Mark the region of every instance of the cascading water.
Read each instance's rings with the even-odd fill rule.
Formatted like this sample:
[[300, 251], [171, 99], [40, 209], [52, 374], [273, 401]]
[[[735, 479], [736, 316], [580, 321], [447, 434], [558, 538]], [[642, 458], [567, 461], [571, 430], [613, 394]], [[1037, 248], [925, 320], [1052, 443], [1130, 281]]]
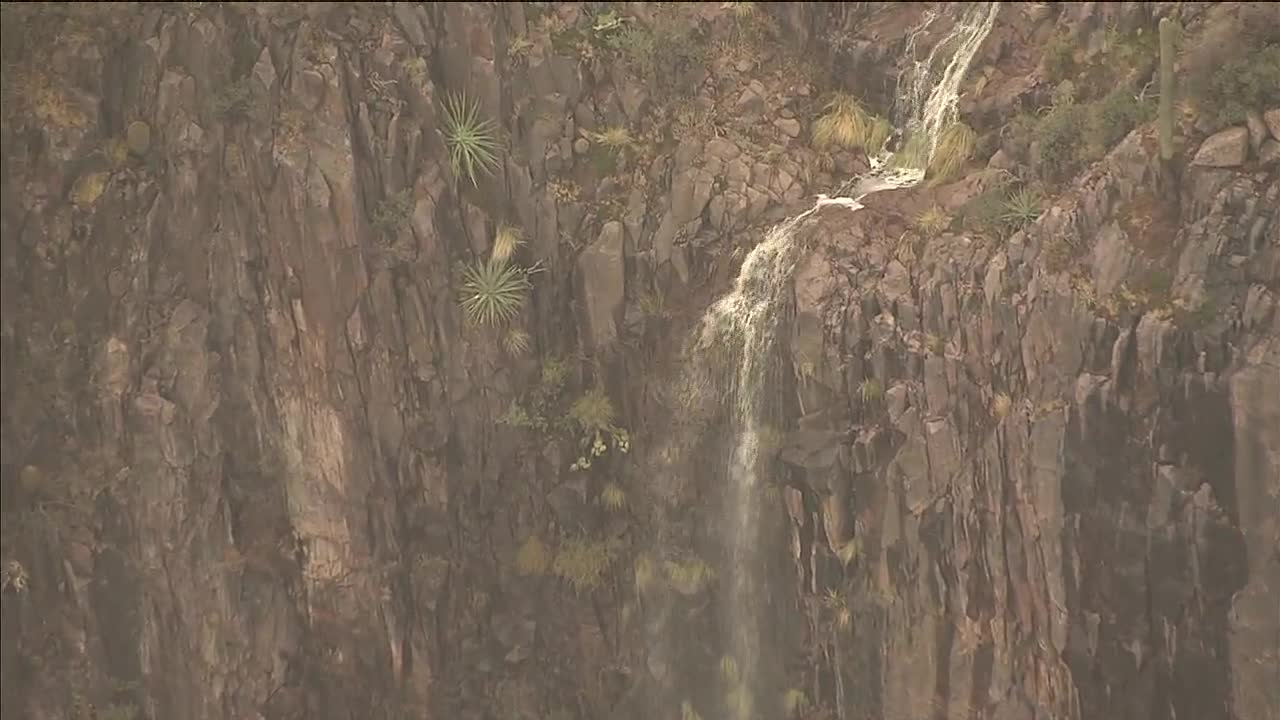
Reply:
[[[777, 332], [787, 289], [800, 252], [792, 234], [803, 219], [827, 205], [839, 205], [855, 211], [863, 206], [857, 201], [877, 191], [914, 186], [922, 181], [941, 132], [956, 120], [958, 88], [973, 58], [994, 24], [998, 3], [986, 2], [963, 5], [949, 34], [938, 43], [924, 61], [915, 62], [900, 80], [895, 118], [911, 151], [904, 160], [886, 152], [872, 160], [872, 170], [841, 189], [852, 197], [819, 197], [813, 208], [776, 226], [746, 257], [731, 292], [713, 305], [704, 318], [694, 348], [695, 355], [716, 353], [736, 364], [729, 392], [734, 438], [726, 521], [727, 543], [732, 555], [729, 571], [732, 583], [729, 606], [730, 647], [740, 688], [757, 688], [762, 636], [759, 581], [762, 559], [758, 534], [758, 488], [761, 472], [761, 438], [766, 407], [768, 371], [776, 356]], [[914, 38], [938, 18], [931, 12], [913, 34], [908, 50], [914, 50]], [[739, 716], [750, 717], [750, 698], [736, 702]]]

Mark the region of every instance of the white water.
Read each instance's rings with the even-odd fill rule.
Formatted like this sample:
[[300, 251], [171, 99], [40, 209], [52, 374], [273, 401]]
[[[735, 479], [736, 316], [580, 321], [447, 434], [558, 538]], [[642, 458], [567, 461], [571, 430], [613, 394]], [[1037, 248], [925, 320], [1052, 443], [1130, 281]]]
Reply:
[[[732, 552], [729, 618], [731, 647], [743, 688], [757, 689], [762, 637], [759, 578], [762, 561], [758, 539], [758, 487], [760, 483], [761, 437], [769, 392], [767, 374], [776, 357], [777, 332], [790, 281], [799, 256], [799, 244], [793, 241], [794, 230], [806, 217], [826, 207], [839, 206], [854, 212], [863, 207], [859, 200], [875, 192], [913, 186], [921, 182], [940, 133], [956, 120], [958, 88], [973, 58], [994, 24], [998, 2], [948, 5], [945, 11], [959, 15], [949, 35], [939, 42], [924, 61], [916, 62], [900, 80], [895, 119], [907, 138], [923, 134], [927, 149], [917, 167], [894, 167], [890, 152], [872, 159], [872, 170], [841, 188], [848, 196], [831, 198], [820, 194], [813, 208], [776, 226], [746, 257], [731, 292], [713, 305], [704, 317], [693, 351], [700, 355], [725, 353], [736, 364], [729, 392], [735, 441], [729, 472], [729, 499], [726, 504], [728, 545]], [[914, 52], [915, 38], [938, 18], [931, 12], [908, 40], [908, 52]]]

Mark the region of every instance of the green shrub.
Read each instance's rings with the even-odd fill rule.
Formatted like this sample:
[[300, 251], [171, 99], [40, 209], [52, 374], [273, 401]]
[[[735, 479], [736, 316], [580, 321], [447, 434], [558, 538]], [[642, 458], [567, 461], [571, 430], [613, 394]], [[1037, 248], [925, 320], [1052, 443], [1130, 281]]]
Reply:
[[1101, 100], [1090, 107], [1090, 117], [1086, 140], [1088, 144], [1104, 148], [1109, 148], [1124, 138], [1136, 126], [1151, 119], [1154, 108], [1150, 102], [1140, 101], [1126, 88], [1121, 87], [1114, 90]]
[[1280, 105], [1280, 45], [1270, 44], [1259, 52], [1243, 54], [1232, 58], [1214, 70], [1208, 77], [1192, 87], [1198, 105], [1219, 127], [1242, 123], [1247, 111], [1267, 109]]
[[1058, 33], [1045, 46], [1042, 58], [1042, 63], [1048, 79], [1052, 82], [1056, 82], [1065, 78], [1074, 68], [1074, 46], [1070, 36], [1064, 33]]
[[497, 168], [498, 143], [496, 137], [496, 128], [491, 120], [481, 117], [478, 103], [461, 95], [451, 94], [446, 98], [444, 108], [444, 134], [449, 153], [451, 167], [455, 177], [466, 177], [474, 186], [478, 185], [477, 174], [491, 172]]
[[693, 71], [706, 61], [706, 44], [703, 37], [703, 27], [692, 18], [682, 14], [679, 7], [659, 7], [652, 20], [652, 24], [647, 26], [637, 22], [628, 22], [621, 30], [610, 33], [604, 43], [619, 53], [626, 64], [632, 71], [664, 90], [674, 89], [685, 92], [693, 89], [689, 82]]
[[247, 114], [252, 102], [252, 88], [248, 77], [226, 83], [214, 95], [212, 101], [212, 108], [215, 114], [224, 118], [239, 118]]
[[1036, 160], [1041, 175], [1049, 178], [1066, 176], [1077, 167], [1088, 122], [1088, 109], [1078, 104], [1068, 104], [1052, 108], [1037, 124], [1035, 136], [1037, 151]]
[[373, 229], [381, 235], [392, 235], [406, 224], [412, 212], [414, 205], [411, 189], [405, 189], [386, 198], [375, 207], [370, 220]]

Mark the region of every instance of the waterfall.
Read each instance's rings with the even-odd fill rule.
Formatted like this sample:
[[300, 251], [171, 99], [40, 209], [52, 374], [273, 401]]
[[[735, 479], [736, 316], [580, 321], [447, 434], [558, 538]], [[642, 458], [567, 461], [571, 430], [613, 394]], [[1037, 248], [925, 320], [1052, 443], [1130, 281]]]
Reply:
[[[908, 138], [922, 138], [924, 150], [910, 165], [895, 167], [889, 152], [872, 159], [872, 170], [840, 188], [852, 197], [820, 197], [812, 208], [774, 227], [744, 260], [731, 292], [715, 303], [705, 315], [692, 349], [696, 359], [714, 354], [734, 367], [728, 379], [733, 441], [725, 525], [731, 557], [728, 569], [730, 649], [737, 682], [747, 693], [739, 693], [738, 717], [751, 717], [750, 703], [740, 701], [759, 688], [762, 628], [759, 603], [764, 594], [759, 585], [763, 557], [758, 534], [759, 488], [761, 477], [761, 441], [767, 407], [769, 370], [777, 358], [778, 329], [793, 271], [801, 253], [793, 235], [802, 219], [833, 204], [856, 212], [863, 197], [883, 190], [913, 186], [921, 182], [940, 133], [957, 118], [957, 92], [971, 61], [993, 26], [999, 3], [985, 2], [946, 8], [959, 16], [948, 36], [940, 40], [924, 61], [914, 63], [900, 79], [894, 119]], [[915, 38], [937, 18], [932, 12], [912, 34], [907, 47], [913, 51]]]

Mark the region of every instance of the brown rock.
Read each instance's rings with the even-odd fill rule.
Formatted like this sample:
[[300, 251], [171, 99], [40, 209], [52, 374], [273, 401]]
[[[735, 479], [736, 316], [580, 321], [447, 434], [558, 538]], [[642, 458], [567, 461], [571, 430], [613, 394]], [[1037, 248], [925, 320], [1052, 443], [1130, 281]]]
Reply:
[[1264, 122], [1269, 130], [1271, 136], [1280, 141], [1280, 107], [1266, 111], [1263, 115]]
[[1241, 165], [1247, 160], [1249, 148], [1249, 131], [1242, 126], [1221, 131], [1211, 136], [1202, 143], [1193, 160], [1192, 165], [1211, 167], [1235, 167]]

